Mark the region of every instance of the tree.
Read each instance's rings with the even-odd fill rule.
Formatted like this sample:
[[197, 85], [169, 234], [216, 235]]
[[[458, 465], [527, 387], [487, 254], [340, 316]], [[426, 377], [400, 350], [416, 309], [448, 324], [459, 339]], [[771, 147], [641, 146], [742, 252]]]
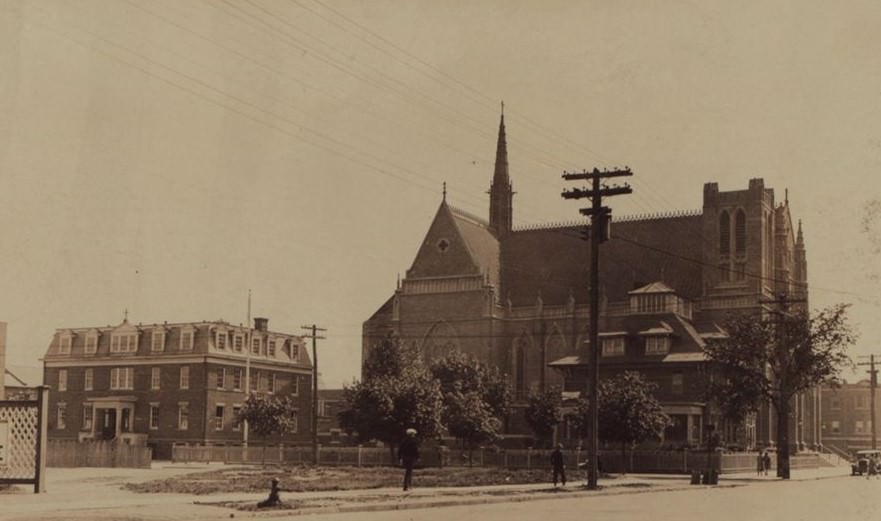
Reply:
[[849, 362], [846, 349], [856, 341], [856, 335], [847, 321], [847, 304], [838, 304], [825, 309], [812, 316], [804, 312], [787, 313], [785, 309], [768, 317], [759, 318], [748, 315], [733, 316], [724, 323], [727, 337], [707, 344], [705, 352], [716, 377], [710, 391], [723, 405], [728, 400], [725, 394], [738, 387], [742, 388], [737, 399], [747, 404], [743, 408], [757, 410], [763, 400], [769, 402], [775, 408], [777, 425], [778, 476], [784, 479], [790, 478], [788, 421], [791, 401], [797, 395], [821, 383], [839, 384], [840, 369]]
[[559, 389], [553, 389], [548, 391], [532, 393], [528, 396], [525, 412], [525, 420], [542, 446], [549, 447], [556, 426], [562, 421], [561, 402], [561, 395]]
[[378, 440], [387, 444], [394, 460], [394, 450], [406, 429], [412, 427], [416, 429], [418, 438], [423, 439], [437, 437], [442, 429], [441, 413], [443, 408], [443, 398], [439, 384], [421, 364], [413, 352], [403, 347], [396, 337], [390, 335], [370, 351], [364, 365], [364, 380], [344, 387], [344, 398], [347, 405], [338, 415], [341, 427], [360, 441]]
[[444, 400], [443, 421], [448, 433], [460, 440], [464, 448], [468, 450], [470, 460], [473, 448], [480, 444], [495, 441], [499, 436], [505, 418], [509, 412], [511, 399], [510, 387], [505, 378], [496, 368], [488, 367], [469, 355], [458, 352], [453, 352], [433, 363], [430, 370], [432, 375], [440, 385]]
[[670, 418], [664, 413], [660, 404], [653, 394], [657, 388], [655, 384], [645, 381], [638, 372], [626, 371], [610, 379], [606, 379], [599, 382], [598, 398], [599, 402], [598, 417], [599, 425], [598, 438], [605, 442], [621, 444], [622, 464], [624, 464], [627, 446], [633, 446], [650, 439], [660, 437], [665, 429], [670, 423]]
[[247, 421], [248, 429], [255, 434], [262, 437], [264, 442], [263, 451], [263, 462], [265, 465], [265, 458], [266, 440], [273, 435], [281, 436], [296, 429], [298, 408], [292, 397], [288, 395], [260, 395], [253, 393], [248, 396], [235, 419], [236, 422]]

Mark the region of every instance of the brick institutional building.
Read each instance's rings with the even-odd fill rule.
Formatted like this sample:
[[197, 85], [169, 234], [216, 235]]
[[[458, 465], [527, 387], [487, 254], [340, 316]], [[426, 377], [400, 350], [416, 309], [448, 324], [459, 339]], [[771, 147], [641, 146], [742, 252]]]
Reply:
[[307, 440], [310, 428], [311, 364], [302, 337], [269, 331], [267, 319], [257, 318], [253, 328], [232, 325], [223, 321], [168, 324], [134, 325], [125, 320], [115, 327], [57, 329], [44, 358], [44, 383], [49, 386], [49, 438], [54, 439], [119, 439], [132, 443], [145, 443], [153, 448], [154, 458], [170, 459], [172, 443], [239, 443], [243, 441], [242, 426], [233, 421], [249, 391], [259, 393], [289, 393], [299, 398], [300, 410], [294, 440]]
[[[637, 370], [658, 385], [658, 397], [674, 424], [665, 434], [665, 442], [672, 445], [699, 444], [704, 438], [704, 426], [716, 424], [729, 442], [752, 446], [770, 444], [775, 438], [772, 412], [766, 409], [742, 426], [726, 426], [703, 400], [701, 384], [705, 343], [723, 334], [719, 326], [728, 313], [760, 313], [769, 309], [759, 302], [785, 292], [793, 298], [807, 298], [805, 246], [801, 226], [794, 227], [787, 198], [777, 203], [772, 189], [765, 187], [762, 179], [751, 179], [746, 189], [721, 192], [717, 183], [704, 184], [702, 209], [650, 216], [614, 218], [610, 240], [600, 250], [600, 301], [601, 377], [625, 370]], [[530, 392], [560, 386], [570, 398], [586, 390], [589, 243], [582, 240], [583, 222], [513, 227], [513, 189], [508, 167], [504, 116], [499, 128], [495, 168], [491, 183], [488, 221], [451, 207], [444, 197], [413, 262], [389, 299], [363, 324], [363, 354], [391, 331], [418, 349], [427, 360], [457, 349], [471, 354], [508, 373], [520, 406]], [[817, 397], [804, 395], [795, 401], [791, 437], [797, 445], [814, 445], [819, 436]], [[529, 432], [516, 408], [505, 427], [513, 436]]]
[[[846, 383], [837, 388], [822, 387], [822, 421], [821, 428], [823, 445], [836, 447], [845, 453], [851, 454], [858, 450], [872, 449], [873, 417], [871, 406], [872, 402], [870, 381], [866, 379], [852, 384]], [[874, 417], [876, 421], [881, 420], [881, 397], [875, 400], [875, 412]], [[876, 441], [881, 432], [876, 430]]]

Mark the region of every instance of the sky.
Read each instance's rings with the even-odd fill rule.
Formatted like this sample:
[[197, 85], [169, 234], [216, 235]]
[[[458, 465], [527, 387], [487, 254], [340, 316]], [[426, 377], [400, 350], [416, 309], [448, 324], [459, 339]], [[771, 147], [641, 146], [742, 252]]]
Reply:
[[251, 315], [268, 317], [271, 330], [294, 334], [313, 323], [328, 330], [318, 346], [323, 385], [334, 388], [352, 381], [360, 372], [361, 324], [393, 294], [397, 277], [408, 269], [447, 188], [450, 205], [486, 217], [500, 110], [504, 101], [515, 225], [577, 220], [577, 203], [561, 199], [563, 170], [630, 166], [633, 194], [610, 200], [615, 216], [699, 209], [704, 182], [718, 182], [722, 190], [746, 189], [749, 178], [762, 177], [781, 202], [787, 189], [793, 218], [803, 222], [813, 309], [847, 301], [860, 338], [851, 355], [881, 354], [881, 116], [880, 3], [795, 1], [717, 2], [451, 0], [447, 1], [335, 0], [0, 0], [0, 321], [8, 322], [8, 365], [37, 366], [57, 328], [116, 325], [127, 315], [136, 324], [214, 320], [245, 323], [251, 291]]

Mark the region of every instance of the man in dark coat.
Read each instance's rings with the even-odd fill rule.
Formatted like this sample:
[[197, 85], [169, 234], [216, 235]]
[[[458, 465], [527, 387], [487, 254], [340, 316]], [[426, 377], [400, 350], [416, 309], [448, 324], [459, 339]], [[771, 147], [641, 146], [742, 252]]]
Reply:
[[550, 459], [553, 471], [553, 479], [554, 487], [556, 487], [558, 482], [558, 478], [560, 479], [562, 486], [566, 485], [565, 467], [563, 455], [561, 451], [562, 447], [562, 444], [558, 444], [555, 449], [551, 454]]
[[403, 484], [403, 490], [407, 491], [411, 486], [413, 468], [416, 462], [419, 458], [418, 446], [418, 442], [416, 438], [417, 431], [411, 427], [406, 430], [406, 436], [400, 444], [398, 451], [398, 456], [399, 462], [405, 470]]

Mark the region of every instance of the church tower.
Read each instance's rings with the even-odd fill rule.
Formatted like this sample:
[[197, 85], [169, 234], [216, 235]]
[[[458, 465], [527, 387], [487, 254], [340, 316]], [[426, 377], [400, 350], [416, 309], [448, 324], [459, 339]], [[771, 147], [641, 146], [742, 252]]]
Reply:
[[511, 231], [513, 210], [512, 206], [513, 192], [508, 170], [507, 150], [504, 118], [503, 103], [498, 138], [494, 174], [490, 189], [490, 213], [489, 220], [490, 228], [497, 237], [501, 237]]

